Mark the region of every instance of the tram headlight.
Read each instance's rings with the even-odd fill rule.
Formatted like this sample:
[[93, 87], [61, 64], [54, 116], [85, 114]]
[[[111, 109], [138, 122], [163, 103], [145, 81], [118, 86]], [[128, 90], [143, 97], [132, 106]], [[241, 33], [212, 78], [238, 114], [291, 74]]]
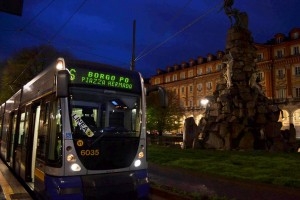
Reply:
[[80, 165], [79, 165], [76, 163], [75, 163], [71, 165], [71, 170], [74, 171], [80, 171], [81, 169]]
[[139, 167], [141, 164], [141, 160], [139, 159], [137, 160], [135, 160], [134, 165], [135, 167]]
[[65, 62], [63, 58], [59, 58], [57, 59], [56, 68], [57, 70], [61, 70], [65, 69]]
[[143, 158], [144, 157], [144, 153], [141, 151], [140, 153], [139, 151], [138, 158]]
[[72, 154], [68, 154], [66, 158], [68, 162], [75, 162], [76, 160], [75, 156]]

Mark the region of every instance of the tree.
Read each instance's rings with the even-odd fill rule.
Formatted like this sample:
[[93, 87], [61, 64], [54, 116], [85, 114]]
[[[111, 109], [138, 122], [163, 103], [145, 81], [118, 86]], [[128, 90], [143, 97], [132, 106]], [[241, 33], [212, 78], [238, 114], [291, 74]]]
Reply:
[[0, 74], [0, 79], [1, 83], [0, 87], [1, 91], [0, 96], [0, 103], [3, 103], [15, 93], [24, 85], [30, 80], [47, 67], [52, 63], [59, 57], [65, 57], [70, 58], [72, 57], [69, 53], [65, 52], [60, 52], [53, 47], [49, 45], [43, 45], [29, 48], [25, 48], [15, 54], [10, 58], [9, 58], [1, 64], [2, 70]]
[[168, 99], [169, 100], [168, 105], [166, 108], [161, 108], [159, 100], [158, 93], [151, 93], [147, 98], [147, 129], [151, 131], [157, 130], [161, 136], [164, 131], [171, 131], [179, 129], [181, 126], [180, 120], [184, 112], [182, 108], [181, 106], [180, 108], [180, 103], [178, 95], [175, 92], [171, 91], [167, 91]]

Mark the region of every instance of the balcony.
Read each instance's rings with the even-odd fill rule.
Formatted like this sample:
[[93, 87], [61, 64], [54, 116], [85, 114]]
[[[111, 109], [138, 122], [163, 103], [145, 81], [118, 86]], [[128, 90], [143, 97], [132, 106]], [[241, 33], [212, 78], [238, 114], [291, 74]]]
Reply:
[[278, 76], [277, 74], [277, 79], [284, 79], [285, 78], [285, 74], [279, 74]]
[[286, 98], [276, 98], [273, 100], [275, 104], [284, 104], [288, 102], [288, 99]]
[[287, 99], [290, 101], [288, 102], [295, 102], [293, 103], [298, 102], [300, 102], [300, 97], [295, 97]]

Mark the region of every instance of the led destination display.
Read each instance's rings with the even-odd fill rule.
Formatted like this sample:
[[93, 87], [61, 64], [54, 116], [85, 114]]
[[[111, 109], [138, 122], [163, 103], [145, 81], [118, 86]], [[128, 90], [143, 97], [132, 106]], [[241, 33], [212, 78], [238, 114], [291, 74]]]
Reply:
[[69, 71], [70, 71], [70, 75], [71, 83], [78, 84], [85, 84], [105, 87], [112, 88], [127, 90], [133, 90], [135, 86], [134, 83], [134, 78], [137, 79], [136, 73], [131, 72], [133, 73], [132, 74], [128, 73], [128, 76], [123, 74], [118, 76], [117, 71], [119, 70], [111, 70], [116, 72], [115, 73], [98, 71], [94, 70], [79, 68], [70, 68]]

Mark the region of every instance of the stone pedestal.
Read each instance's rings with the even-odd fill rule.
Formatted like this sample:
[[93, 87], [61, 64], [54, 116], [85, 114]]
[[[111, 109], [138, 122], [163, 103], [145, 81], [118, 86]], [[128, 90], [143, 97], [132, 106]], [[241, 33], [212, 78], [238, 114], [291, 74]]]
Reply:
[[[214, 112], [206, 112], [206, 128], [204, 128], [209, 147], [213, 146], [218, 149], [249, 149], [253, 148], [260, 149], [271, 148], [264, 145], [266, 141], [272, 141], [280, 135], [280, 131], [281, 125], [277, 123], [280, 110], [277, 106], [273, 105], [271, 101], [266, 98], [261, 87], [258, 82], [257, 77], [258, 77], [255, 60], [256, 60], [256, 50], [253, 44], [253, 40], [249, 30], [241, 27], [233, 26], [228, 31], [226, 41], [226, 53], [223, 58], [223, 62], [228, 65], [223, 70], [224, 75], [214, 94], [214, 98], [207, 107], [207, 111], [213, 108]], [[272, 126], [272, 129], [266, 128]], [[272, 145], [277, 144], [277, 141]], [[273, 146], [272, 148], [277, 149]]]

